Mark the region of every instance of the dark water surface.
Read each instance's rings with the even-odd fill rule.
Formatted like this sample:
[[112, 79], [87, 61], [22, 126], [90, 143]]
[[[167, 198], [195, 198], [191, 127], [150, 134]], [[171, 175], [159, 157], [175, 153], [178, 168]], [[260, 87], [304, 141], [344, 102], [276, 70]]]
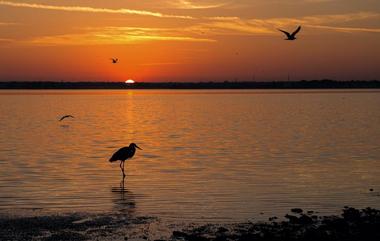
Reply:
[[[0, 213], [22, 214], [26, 212], [54, 213], [79, 212], [125, 212], [135, 215], [160, 217], [165, 220], [178, 220], [187, 221], [208, 220], [217, 222], [242, 221], [260, 216], [261, 211], [269, 216], [283, 214], [291, 208], [300, 207], [333, 214], [345, 205], [380, 208], [380, 91], [330, 91], [229, 90], [217, 91], [188, 90], [78, 91], [41, 91], [0, 91]], [[117, 163], [110, 164], [108, 160], [114, 151], [135, 141], [142, 149], [126, 165], [126, 192], [120, 192], [120, 170]], [[77, 118], [58, 122], [59, 116], [70, 113]]]

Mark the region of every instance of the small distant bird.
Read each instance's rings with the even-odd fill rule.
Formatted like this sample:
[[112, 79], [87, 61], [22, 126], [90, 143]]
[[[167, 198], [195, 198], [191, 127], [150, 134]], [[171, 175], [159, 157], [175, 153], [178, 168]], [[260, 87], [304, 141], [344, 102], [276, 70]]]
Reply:
[[372, 192], [375, 190], [372, 188], [370, 188], [369, 191]]
[[133, 157], [136, 151], [136, 148], [143, 150], [134, 143], [131, 143], [128, 147], [124, 147], [115, 152], [109, 160], [109, 162], [114, 162], [120, 160], [120, 168], [123, 174], [123, 178], [126, 176], [124, 170], [124, 165], [126, 160], [129, 159]]
[[291, 35], [289, 32], [279, 29], [278, 30], [284, 33], [287, 37], [288, 38], [284, 40], [294, 40], [297, 38], [295, 37], [297, 33], [301, 30], [301, 26], [299, 26]]
[[61, 121], [67, 118], [74, 118], [74, 116], [70, 115], [64, 115], [66, 116], [62, 116], [59, 121]]
[[114, 64], [118, 63], [118, 58], [111, 58], [113, 64]]

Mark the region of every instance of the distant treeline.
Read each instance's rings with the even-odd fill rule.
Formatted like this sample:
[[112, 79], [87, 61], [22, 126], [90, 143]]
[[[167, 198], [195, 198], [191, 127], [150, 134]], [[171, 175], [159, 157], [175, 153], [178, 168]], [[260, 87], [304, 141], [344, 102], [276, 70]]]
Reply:
[[368, 81], [361, 81], [357, 80], [349, 81], [321, 80], [304, 80], [300, 81], [285, 81], [263, 82], [232, 82], [228, 81], [222, 82], [142, 82], [131, 84], [126, 84], [122, 82], [0, 82], [0, 89], [339, 89], [362, 88], [380, 88], [380, 81], [376, 80]]

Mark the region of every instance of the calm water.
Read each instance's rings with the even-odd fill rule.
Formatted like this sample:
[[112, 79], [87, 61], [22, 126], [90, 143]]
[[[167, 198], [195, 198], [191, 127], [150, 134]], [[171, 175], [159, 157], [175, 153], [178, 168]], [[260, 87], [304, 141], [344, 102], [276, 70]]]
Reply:
[[[370, 206], [380, 208], [380, 92], [367, 91], [169, 91], [1, 91], [0, 99], [0, 213], [22, 213], [28, 210], [39, 210], [45, 213], [86, 211], [84, 212], [126, 212], [138, 215], [158, 216], [162, 219], [192, 221], [196, 220], [241, 221], [259, 217], [262, 211], [267, 215], [282, 215], [294, 206], [329, 213], [335, 212], [345, 205], [360, 207]], [[144, 149], [126, 164], [126, 193], [118, 192], [121, 178], [119, 164], [107, 162], [113, 151], [134, 141]], [[64, 114], [73, 114], [76, 118], [58, 122], [58, 118]], [[375, 192], [369, 192], [368, 188], [374, 188]]]

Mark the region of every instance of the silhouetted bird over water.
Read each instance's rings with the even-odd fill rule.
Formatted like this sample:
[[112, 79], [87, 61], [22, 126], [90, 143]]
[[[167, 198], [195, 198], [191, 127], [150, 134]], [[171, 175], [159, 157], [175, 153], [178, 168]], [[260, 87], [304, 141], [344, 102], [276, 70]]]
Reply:
[[61, 121], [67, 118], [74, 118], [74, 116], [70, 115], [64, 115], [66, 116], [62, 116], [59, 121]]
[[114, 64], [118, 63], [118, 58], [111, 58], [113, 64]]
[[134, 155], [136, 151], [136, 148], [143, 150], [134, 143], [131, 143], [128, 147], [124, 147], [115, 152], [109, 160], [109, 162], [114, 162], [120, 160], [120, 168], [123, 174], [123, 178], [126, 176], [124, 170], [124, 164], [126, 160], [132, 158]]
[[288, 38], [284, 40], [294, 40], [297, 38], [295, 37], [297, 33], [301, 30], [301, 26], [299, 26], [291, 35], [290, 33], [283, 30], [279, 29], [278, 30], [284, 33], [287, 37]]

